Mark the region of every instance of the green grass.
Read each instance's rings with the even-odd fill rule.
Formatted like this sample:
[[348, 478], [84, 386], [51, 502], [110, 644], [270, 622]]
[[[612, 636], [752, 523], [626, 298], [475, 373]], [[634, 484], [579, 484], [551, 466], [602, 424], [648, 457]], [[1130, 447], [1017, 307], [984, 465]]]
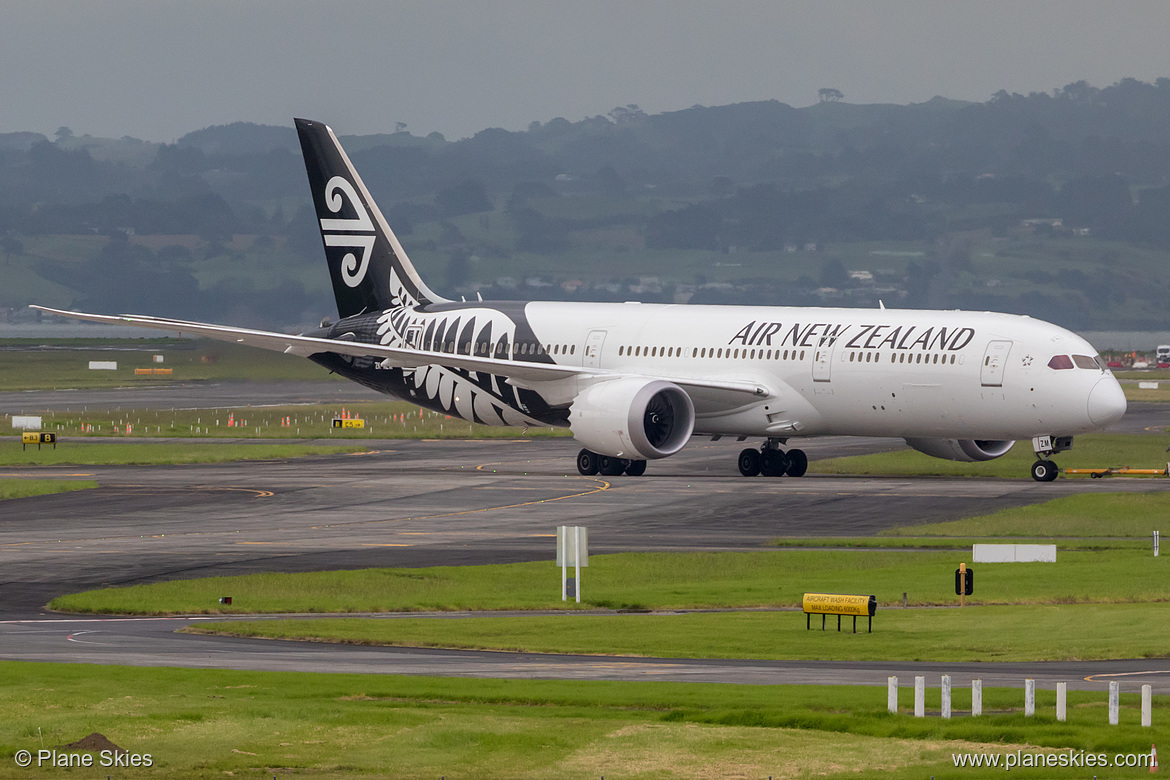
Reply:
[[[311, 640], [358, 644], [527, 652], [675, 658], [707, 658], [964, 662], [1088, 660], [1143, 657], [1162, 658], [1170, 654], [1170, 603], [1101, 605], [991, 606], [944, 609], [879, 609], [874, 619], [874, 633], [867, 633], [867, 618], [858, 618], [858, 634], [852, 634], [852, 617], [841, 618], [842, 633], [837, 632], [836, 618], [829, 615], [823, 632], [819, 616], [812, 616], [813, 630], [806, 630], [806, 616], [800, 612], [741, 612], [629, 615], [578, 615], [487, 617], [456, 619], [408, 618], [374, 619], [364, 618], [240, 621], [198, 624], [186, 631], [237, 636]], [[986, 565], [978, 573], [993, 576]]]
[[[757, 553], [632, 553], [592, 556], [582, 576], [582, 608], [627, 608], [650, 609], [796, 606], [805, 592], [873, 593], [881, 605], [901, 604], [904, 591], [913, 605], [953, 605], [953, 573], [959, 562], [971, 560], [968, 552], [791, 549]], [[187, 580], [97, 590], [54, 598], [50, 608], [66, 611], [147, 614], [199, 614], [283, 612], [373, 612], [439, 610], [576, 609], [574, 602], [560, 602], [560, 570], [551, 562], [474, 566], [267, 574]], [[1170, 557], [1153, 558], [1148, 551], [1135, 548], [1090, 552], [1060, 551], [1056, 564], [980, 565], [973, 603], [1000, 604], [1119, 603], [1170, 600]], [[231, 595], [234, 604], [221, 607], [218, 598]]]
[[91, 481], [80, 481], [37, 479], [0, 479], [0, 500], [30, 497], [79, 490], [90, 489], [98, 487], [98, 483]]
[[[113, 435], [155, 438], [331, 438], [335, 439], [464, 438], [505, 438], [569, 436], [569, 430], [561, 428], [532, 428], [525, 432], [522, 428], [473, 424], [448, 415], [425, 410], [407, 401], [231, 407], [207, 409], [78, 409], [41, 412], [43, 430], [57, 432], [59, 437], [107, 437]], [[333, 429], [332, 420], [345, 412], [365, 420], [364, 428]]]
[[[978, 772], [953, 769], [952, 752], [1008, 752], [1018, 748], [1123, 753], [1148, 751], [1151, 742], [1164, 742], [1170, 701], [1156, 696], [1153, 729], [1140, 728], [1137, 694], [1123, 693], [1121, 726], [1106, 726], [1105, 693], [1069, 691], [1069, 721], [1060, 724], [1052, 715], [1054, 692], [1037, 691], [1037, 717], [1023, 718], [1021, 689], [984, 688], [985, 717], [917, 718], [885, 713], [885, 687], [746, 686], [693, 683], [496, 680], [177, 669], [4, 662], [0, 664], [0, 756], [0, 778], [38, 776], [54, 770], [19, 770], [10, 757], [17, 751], [64, 745], [96, 731], [133, 753], [151, 753], [153, 768], [115, 771], [114, 776], [204, 778], [272, 776], [438, 778], [601, 778], [826, 777], [833, 778], [974, 777]], [[1013, 771], [1023, 777], [1084, 777], [1084, 770]], [[969, 691], [956, 687], [955, 709], [969, 707]], [[940, 694], [932, 687], [926, 699], [930, 712], [938, 712]], [[912, 691], [900, 692], [902, 713], [912, 706]]]
[[[1149, 540], [1155, 530], [1164, 536], [1170, 533], [1170, 492], [1132, 494], [1114, 493], [1072, 495], [1037, 504], [1001, 510], [983, 516], [954, 521], [901, 527], [880, 532], [882, 536], [918, 537], [1021, 537], [1034, 538], [1057, 537], [1075, 537], [1095, 545], [1100, 538], [1122, 537]], [[1142, 547], [1148, 547], [1150, 543], [1143, 540]]]
[[[811, 473], [889, 476], [962, 476], [1030, 479], [1030, 466], [1037, 459], [1028, 442], [1020, 442], [1002, 458], [980, 463], [961, 463], [938, 459], [909, 449], [888, 453], [813, 461], [808, 468]], [[1093, 434], [1076, 437], [1074, 449], [1052, 456], [1061, 468], [1101, 468], [1123, 466], [1165, 469], [1168, 458], [1166, 450], [1170, 443], [1170, 433], [1136, 435], [1120, 434]]]
[[[117, 387], [166, 384], [172, 382], [247, 380], [261, 382], [286, 381], [345, 381], [304, 358], [229, 343], [206, 340], [155, 339], [145, 342], [134, 339], [123, 339], [118, 350], [90, 348], [62, 343], [52, 350], [18, 349], [0, 351], [0, 391]], [[135, 368], [168, 368], [174, 370], [172, 376], [136, 376]], [[117, 370], [89, 370], [89, 361], [118, 362]], [[164, 363], [152, 361], [155, 354], [163, 355]], [[93, 342], [95, 347], [107, 345], [108, 341]], [[10, 346], [23, 347], [24, 342], [14, 341]]]
[[0, 466], [33, 466], [70, 464], [83, 465], [111, 465], [140, 464], [153, 465], [236, 462], [246, 460], [266, 460], [349, 453], [363, 451], [364, 447], [356, 445], [246, 444], [183, 443], [179, 444], [96, 443], [59, 441], [56, 448], [49, 446], [23, 448], [19, 441], [0, 441]]
[[1126, 399], [1131, 402], [1163, 402], [1170, 401], [1170, 380], [1164, 379], [1159, 384], [1158, 389], [1141, 389], [1137, 383], [1123, 383], [1122, 386]]

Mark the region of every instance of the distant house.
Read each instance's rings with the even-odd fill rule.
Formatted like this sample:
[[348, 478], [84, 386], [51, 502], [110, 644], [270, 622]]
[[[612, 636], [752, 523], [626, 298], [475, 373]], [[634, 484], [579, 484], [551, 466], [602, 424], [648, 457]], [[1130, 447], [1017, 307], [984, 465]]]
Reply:
[[874, 283], [874, 277], [872, 272], [864, 270], [852, 270], [848, 272], [848, 274], [850, 280], [861, 283], [870, 284]]

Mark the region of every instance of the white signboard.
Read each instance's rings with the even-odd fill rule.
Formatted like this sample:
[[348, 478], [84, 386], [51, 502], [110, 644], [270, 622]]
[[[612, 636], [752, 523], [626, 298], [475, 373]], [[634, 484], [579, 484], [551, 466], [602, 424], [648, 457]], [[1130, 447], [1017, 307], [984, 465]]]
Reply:
[[973, 544], [973, 562], [978, 563], [1040, 562], [1056, 562], [1056, 545], [1018, 544]]
[[[557, 557], [556, 566], [571, 566], [588, 567], [588, 551], [587, 528], [581, 527], [559, 526], [557, 530]], [[577, 558], [578, 539], [580, 544], [580, 559]]]
[[14, 415], [12, 425], [13, 429], [36, 430], [42, 429], [42, 416], [18, 416]]
[[90, 370], [117, 370], [117, 361], [89, 361], [88, 365]]

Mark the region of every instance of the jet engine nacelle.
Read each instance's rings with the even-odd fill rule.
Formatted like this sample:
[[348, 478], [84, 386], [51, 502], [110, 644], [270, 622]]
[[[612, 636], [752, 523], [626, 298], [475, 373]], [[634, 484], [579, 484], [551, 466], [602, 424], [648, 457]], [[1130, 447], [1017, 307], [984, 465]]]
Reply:
[[906, 438], [906, 442], [910, 447], [933, 457], [963, 462], [978, 462], [992, 460], [1003, 456], [1013, 447], [1015, 441], [938, 439], [916, 439]]
[[571, 406], [569, 420], [574, 437], [588, 449], [598, 454], [635, 460], [660, 459], [677, 453], [687, 442], [693, 431], [695, 419], [694, 406], [687, 393], [676, 385], [666, 381], [630, 378], [598, 382], [589, 386], [576, 397]]

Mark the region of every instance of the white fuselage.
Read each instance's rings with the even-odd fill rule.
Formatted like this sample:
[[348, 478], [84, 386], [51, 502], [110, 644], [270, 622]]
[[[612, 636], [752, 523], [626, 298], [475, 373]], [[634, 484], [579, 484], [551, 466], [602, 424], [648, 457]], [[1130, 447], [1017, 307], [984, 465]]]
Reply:
[[[958, 311], [531, 302], [524, 307], [528, 321], [555, 363], [589, 366], [625, 375], [757, 382], [769, 391], [763, 398], [745, 397], [743, 405], [729, 410], [725, 402], [706, 404], [702, 390], [691, 392], [696, 412], [695, 433], [784, 437], [833, 434], [869, 436], [1022, 439], [1051, 434], [1070, 435], [1100, 429], [1125, 413], [1124, 395], [1112, 374], [1101, 366], [1055, 369], [1048, 366], [1054, 355], [1096, 357], [1096, 351], [1084, 339], [1060, 327], [1024, 316]], [[561, 355], [560, 345], [586, 345]]]

